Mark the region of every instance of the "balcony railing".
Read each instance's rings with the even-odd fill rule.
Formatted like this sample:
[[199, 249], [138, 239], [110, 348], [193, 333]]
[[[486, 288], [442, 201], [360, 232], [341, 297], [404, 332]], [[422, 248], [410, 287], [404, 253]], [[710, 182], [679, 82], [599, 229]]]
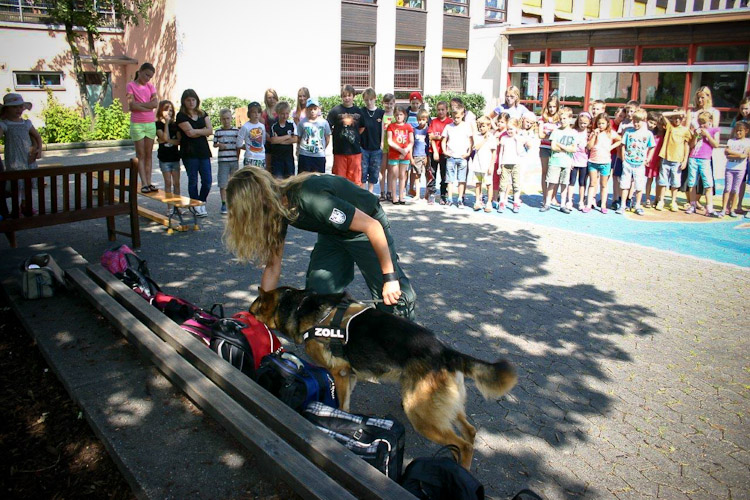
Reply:
[[[42, 24], [47, 24], [49, 19], [48, 12], [53, 3], [49, 1], [29, 0], [0, 0], [0, 21]], [[100, 17], [102, 18], [102, 22], [100, 26], [113, 28], [121, 26], [118, 19], [112, 2], [104, 1], [95, 2], [94, 4]]]

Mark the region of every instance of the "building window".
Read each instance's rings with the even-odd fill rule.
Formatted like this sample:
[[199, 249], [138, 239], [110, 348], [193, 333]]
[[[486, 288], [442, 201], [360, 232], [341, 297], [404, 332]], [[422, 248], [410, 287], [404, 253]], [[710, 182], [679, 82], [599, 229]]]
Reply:
[[444, 92], [448, 91], [465, 92], [466, 72], [466, 59], [460, 58], [448, 58], [444, 57], [442, 60], [441, 83], [441, 91]]
[[536, 112], [540, 112], [543, 100], [544, 77], [543, 73], [533, 72], [527, 73], [513, 73], [511, 76], [511, 84], [519, 88], [521, 95], [521, 102], [525, 104], [530, 109]]
[[643, 48], [641, 63], [686, 63], [688, 55], [688, 47], [685, 46], [681, 47], [657, 47]]
[[581, 50], [551, 50], [551, 64], [587, 64], [588, 50], [583, 49]]
[[423, 65], [423, 51], [419, 50], [396, 50], [395, 55], [394, 78], [394, 89], [397, 93], [396, 98], [400, 98], [400, 95], [409, 93], [413, 91], [422, 91], [423, 83], [423, 75], [422, 71]]
[[444, 12], [450, 14], [455, 14], [459, 15], [468, 16], [469, 13], [468, 0], [450, 0], [452, 1], [445, 0], [443, 4], [444, 8]]
[[694, 72], [692, 75], [692, 87], [690, 91], [690, 98], [691, 104], [694, 99], [695, 94], [699, 88], [705, 86], [711, 89], [712, 99], [712, 103], [715, 108], [719, 108], [722, 111], [720, 124], [723, 126], [729, 126], [732, 120], [736, 115], [738, 106], [744, 95], [746, 73], [742, 72]]
[[634, 62], [635, 50], [634, 48], [618, 48], [616, 49], [595, 49], [594, 54], [594, 64], [605, 64], [632, 63]]
[[750, 52], [750, 45], [719, 45], [715, 46], [698, 46], [696, 53], [696, 62], [735, 62], [747, 63]]
[[37, 90], [45, 88], [49, 88], [55, 90], [64, 90], [63, 81], [63, 72], [13, 72], [15, 90]]
[[[92, 107], [98, 102], [99, 96], [102, 88], [103, 80], [100, 73], [94, 72], [85, 72], [83, 75], [85, 80], [87, 97]], [[111, 73], [107, 72], [105, 74], [107, 85], [107, 91], [101, 104], [103, 107], [107, 107], [111, 105], [113, 101], [111, 78]]]
[[651, 105], [662, 106], [682, 106], [685, 87], [685, 73], [670, 72], [650, 73], [644, 72], [640, 74], [640, 94], [638, 100], [645, 106]]
[[[47, 24], [48, 16], [48, 12], [51, 2], [38, 0], [28, 1], [13, 0], [0, 3], [0, 21], [20, 22], [24, 23]], [[94, 0], [93, 4], [97, 11], [103, 26], [112, 28], [121, 27], [116, 14], [114, 2], [110, 0]], [[76, 5], [73, 10], [80, 10], [84, 8], [81, 2], [74, 2]]]
[[373, 65], [372, 46], [364, 45], [342, 44], [341, 51], [341, 86], [347, 85], [351, 85], [358, 89], [364, 89], [372, 85]]
[[550, 95], [557, 95], [563, 104], [572, 108], [575, 113], [583, 109], [586, 83], [586, 73], [548, 73]]
[[507, 0], [485, 0], [485, 24], [502, 23], [506, 22], [507, 10]]
[[425, 0], [396, 0], [396, 6], [401, 7], [414, 9], [425, 10]]
[[514, 65], [541, 65], [545, 64], [545, 51], [513, 51], [512, 64]]
[[607, 103], [626, 103], [630, 98], [632, 90], [633, 72], [596, 72], [591, 74], [590, 100], [601, 100]]

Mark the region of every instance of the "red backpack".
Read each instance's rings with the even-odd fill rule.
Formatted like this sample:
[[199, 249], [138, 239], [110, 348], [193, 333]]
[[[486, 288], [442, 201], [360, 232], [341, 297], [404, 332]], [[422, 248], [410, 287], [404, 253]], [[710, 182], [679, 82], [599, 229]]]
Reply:
[[217, 321], [212, 328], [212, 335], [209, 347], [221, 357], [250, 377], [255, 379], [255, 372], [258, 368], [263, 357], [269, 354], [283, 352], [283, 348], [277, 336], [263, 323], [257, 320], [250, 312], [245, 311], [234, 314], [231, 318], [224, 318]]

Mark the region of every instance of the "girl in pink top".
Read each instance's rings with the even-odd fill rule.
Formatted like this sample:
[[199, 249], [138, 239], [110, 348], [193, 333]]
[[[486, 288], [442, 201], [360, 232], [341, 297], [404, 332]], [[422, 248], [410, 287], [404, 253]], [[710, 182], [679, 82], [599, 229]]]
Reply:
[[560, 126], [559, 112], [560, 108], [559, 98], [555, 95], [549, 97], [539, 121], [538, 131], [541, 141], [539, 153], [542, 167], [541, 178], [541, 182], [543, 197], [547, 189], [546, 177], [551, 150], [550, 134]]
[[158, 105], [156, 89], [150, 82], [156, 70], [150, 63], [143, 63], [136, 73], [134, 81], [128, 82], [126, 89], [126, 96], [129, 110], [131, 114], [130, 134], [135, 146], [142, 192], [147, 193], [158, 191], [152, 183], [152, 153], [154, 141], [156, 137], [156, 129], [154, 111]]
[[612, 124], [606, 113], [601, 113], [594, 118], [593, 129], [588, 141], [589, 156], [588, 161], [589, 184], [586, 205], [582, 211], [587, 214], [595, 204], [597, 186], [600, 190], [600, 207], [603, 214], [607, 214], [607, 189], [609, 177], [611, 173], [612, 151], [619, 147], [621, 138], [612, 128]]

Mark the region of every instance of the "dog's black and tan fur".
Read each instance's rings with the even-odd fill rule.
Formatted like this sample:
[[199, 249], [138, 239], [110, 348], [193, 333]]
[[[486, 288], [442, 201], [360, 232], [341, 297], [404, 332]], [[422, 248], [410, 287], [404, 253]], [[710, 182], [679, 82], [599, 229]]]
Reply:
[[[471, 466], [476, 429], [466, 420], [464, 375], [473, 379], [484, 397], [499, 397], [511, 389], [517, 380], [514, 368], [505, 360], [489, 363], [458, 352], [442, 344], [431, 331], [411, 321], [374, 309], [369, 309], [353, 319], [349, 326], [349, 341], [344, 347], [345, 358], [333, 357], [328, 343], [308, 339], [304, 348], [315, 363], [329, 370], [335, 379], [337, 393], [343, 410], [348, 410], [351, 394], [358, 378], [400, 382], [402, 390], [402, 404], [407, 417], [417, 432], [440, 445], [455, 445], [460, 452], [460, 462], [467, 470]], [[260, 295], [250, 307], [250, 312], [269, 326], [301, 344], [303, 333], [318, 323], [338, 304], [345, 294], [318, 295], [310, 291], [282, 287], [268, 292], [260, 290]], [[459, 429], [461, 437], [454, 430], [454, 426]]]

